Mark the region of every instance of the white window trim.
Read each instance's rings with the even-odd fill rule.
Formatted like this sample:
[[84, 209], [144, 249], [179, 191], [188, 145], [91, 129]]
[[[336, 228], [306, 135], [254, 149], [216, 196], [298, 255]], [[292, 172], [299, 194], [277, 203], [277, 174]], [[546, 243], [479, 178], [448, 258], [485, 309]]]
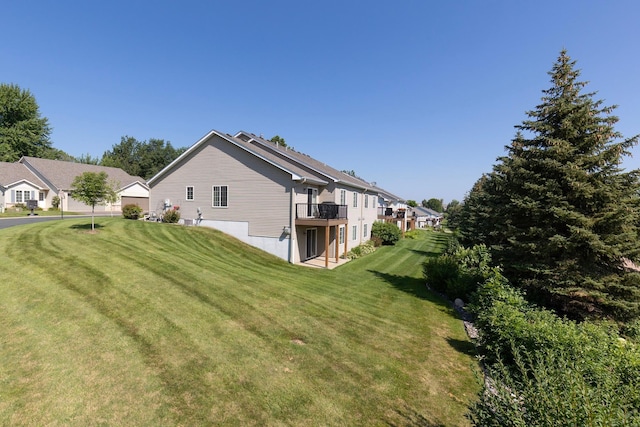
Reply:
[[[194, 186], [186, 186], [185, 191], [185, 200], [188, 201], [194, 201], [195, 197], [195, 195]], [[191, 198], [189, 198], [189, 189], [191, 189]]]
[[340, 226], [339, 229], [339, 243], [340, 245], [344, 244], [345, 240], [346, 228], [345, 226]]
[[353, 207], [358, 207], [358, 194], [357, 192], [353, 192]]
[[[225, 209], [229, 207], [229, 186], [227, 185], [213, 185], [212, 188], [212, 207], [214, 208], [221, 209]], [[216, 206], [214, 202], [215, 202], [215, 198], [214, 193], [216, 188], [218, 188], [220, 192], [220, 196], [222, 194], [221, 191], [222, 187], [226, 187], [226, 205], [222, 205], [222, 204]], [[220, 197], [220, 202], [222, 201]]]
[[352, 228], [352, 240], [357, 240], [358, 238], [358, 236], [357, 225], [353, 225]]

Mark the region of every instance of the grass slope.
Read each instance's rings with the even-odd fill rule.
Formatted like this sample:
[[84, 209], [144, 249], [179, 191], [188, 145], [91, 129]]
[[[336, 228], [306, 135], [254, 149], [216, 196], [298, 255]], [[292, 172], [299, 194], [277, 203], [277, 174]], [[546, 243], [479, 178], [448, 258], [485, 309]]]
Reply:
[[89, 234], [87, 220], [65, 220], [12, 228], [0, 232], [0, 361], [0, 425], [395, 425], [468, 425], [463, 415], [477, 390], [471, 344], [467, 341], [462, 325], [448, 305], [425, 291], [419, 265], [424, 257], [440, 252], [444, 241], [439, 233], [420, 240], [407, 240], [331, 271], [289, 265], [211, 229], [179, 227], [109, 218], [97, 218], [98, 234]]

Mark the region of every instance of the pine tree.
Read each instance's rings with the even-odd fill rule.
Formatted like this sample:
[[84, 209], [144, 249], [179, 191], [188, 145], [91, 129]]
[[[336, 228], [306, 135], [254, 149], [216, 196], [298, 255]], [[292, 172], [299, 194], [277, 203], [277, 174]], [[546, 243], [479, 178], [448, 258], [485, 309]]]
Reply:
[[640, 171], [624, 172], [620, 163], [638, 141], [638, 136], [625, 139], [613, 127], [619, 119], [611, 114], [616, 106], [604, 107], [601, 100], [593, 101], [594, 93], [581, 93], [587, 83], [578, 81], [579, 73], [566, 51], [562, 51], [550, 72], [552, 87], [543, 91], [542, 103], [527, 113], [528, 119], [515, 127], [518, 131], [504, 157], [499, 158], [491, 173], [478, 183], [466, 201], [461, 227], [468, 240], [474, 243], [480, 238], [494, 249], [494, 258], [504, 266], [506, 276], [544, 303], [569, 315], [577, 317], [611, 317], [623, 320], [640, 315], [640, 275], [623, 270], [624, 259], [637, 260], [640, 254], [638, 222], [640, 218], [639, 185]]

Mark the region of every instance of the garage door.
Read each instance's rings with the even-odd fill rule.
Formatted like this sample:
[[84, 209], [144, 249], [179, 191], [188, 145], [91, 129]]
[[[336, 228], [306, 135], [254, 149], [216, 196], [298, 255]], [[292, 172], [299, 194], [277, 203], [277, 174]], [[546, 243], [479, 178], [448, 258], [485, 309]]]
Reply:
[[124, 206], [128, 204], [134, 204], [142, 208], [143, 212], [148, 212], [149, 210], [149, 199], [145, 197], [122, 197], [121, 200], [121, 206]]

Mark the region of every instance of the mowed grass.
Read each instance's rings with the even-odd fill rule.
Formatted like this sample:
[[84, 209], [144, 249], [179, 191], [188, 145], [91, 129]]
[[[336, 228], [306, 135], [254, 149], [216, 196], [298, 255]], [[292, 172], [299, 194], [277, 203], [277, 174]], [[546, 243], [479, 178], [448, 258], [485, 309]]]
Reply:
[[445, 426], [468, 425], [463, 415], [478, 389], [473, 351], [460, 321], [447, 303], [428, 293], [421, 278], [421, 261], [440, 252], [446, 240], [443, 234], [426, 233], [422, 239], [406, 240], [331, 271], [291, 265], [208, 228], [189, 228], [113, 218], [96, 218], [97, 233], [90, 234], [88, 219], [57, 221], [0, 230], [0, 425], [135, 425], [140, 426], [193, 425], [342, 425]]

